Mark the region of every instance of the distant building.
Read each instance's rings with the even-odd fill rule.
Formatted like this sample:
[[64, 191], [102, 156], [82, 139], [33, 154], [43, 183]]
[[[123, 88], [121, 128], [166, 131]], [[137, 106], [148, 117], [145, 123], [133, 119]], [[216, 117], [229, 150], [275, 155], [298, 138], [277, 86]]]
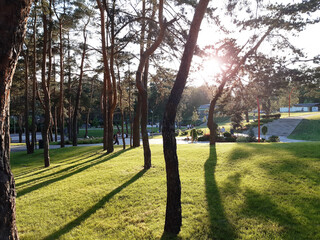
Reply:
[[[320, 103], [302, 103], [300, 104], [294, 104], [293, 107], [290, 108], [290, 112], [314, 112], [319, 111], [320, 107]], [[287, 107], [282, 107], [281, 109], [280, 107], [280, 112], [288, 112], [289, 108]]]
[[199, 106], [197, 110], [197, 111], [199, 115], [199, 118], [202, 122], [204, 119], [205, 116], [207, 119], [208, 115], [210, 104], [205, 104], [200, 106]]

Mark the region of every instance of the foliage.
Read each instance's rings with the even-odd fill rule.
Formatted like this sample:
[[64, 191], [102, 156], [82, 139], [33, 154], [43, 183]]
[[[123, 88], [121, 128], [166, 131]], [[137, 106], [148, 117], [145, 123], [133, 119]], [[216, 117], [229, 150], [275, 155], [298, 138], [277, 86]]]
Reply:
[[263, 135], [267, 135], [265, 134], [269, 131], [268, 130], [267, 126], [263, 126], [261, 129]]
[[198, 140], [198, 134], [196, 129], [194, 128], [190, 131], [190, 135], [192, 139], [192, 143], [193, 142]]
[[249, 130], [248, 135], [248, 142], [256, 142], [257, 140], [254, 133], [252, 126]]
[[271, 142], [280, 142], [280, 140], [279, 136], [278, 136], [273, 135], [269, 137], [268, 141]]

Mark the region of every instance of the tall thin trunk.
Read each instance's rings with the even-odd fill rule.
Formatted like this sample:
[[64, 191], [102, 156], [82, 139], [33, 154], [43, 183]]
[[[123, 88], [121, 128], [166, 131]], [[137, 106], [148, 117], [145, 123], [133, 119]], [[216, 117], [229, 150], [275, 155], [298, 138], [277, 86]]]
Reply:
[[23, 122], [22, 115], [19, 115], [18, 120], [19, 132], [18, 130], [19, 136], [19, 143], [22, 143], [23, 127]]
[[[42, 134], [44, 146], [44, 164], [45, 168], [50, 166], [49, 145], [49, 137], [48, 139], [49, 134], [50, 122], [51, 118], [50, 114], [51, 110], [50, 101], [50, 91], [48, 83], [49, 81], [46, 77], [46, 68], [47, 52], [48, 36], [48, 32], [47, 28], [48, 24], [47, 22], [47, 18], [45, 14], [42, 15], [43, 25], [44, 43], [43, 43], [42, 64], [42, 72], [41, 70], [42, 76], [41, 75], [42, 81], [42, 87], [44, 95], [44, 104], [45, 118], [42, 131]], [[50, 79], [50, 70], [48, 76], [49, 74], [48, 78]]]
[[34, 21], [33, 30], [33, 79], [32, 98], [32, 142], [31, 144], [32, 148], [32, 152], [30, 153], [33, 153], [35, 148], [36, 148], [36, 132], [37, 128], [36, 121], [36, 115], [35, 117], [36, 111], [36, 99], [37, 77], [36, 73], [37, 75], [36, 63], [37, 59], [36, 48], [36, 41], [37, 25], [36, 27], [37, 21], [37, 3], [35, 3], [34, 11], [35, 11]]
[[[103, 101], [102, 106], [103, 106], [104, 128], [104, 137], [103, 144], [104, 149], [109, 153], [113, 152], [114, 148], [113, 147], [113, 115], [115, 107], [116, 101], [116, 93], [115, 81], [112, 62], [113, 60], [114, 37], [111, 37], [112, 45], [111, 49], [110, 64], [110, 68], [109, 65], [106, 48], [107, 48], [106, 41], [105, 16], [103, 11], [107, 8], [99, 1], [101, 0], [96, 0], [100, 11], [101, 35], [102, 45], [102, 49], [104, 68], [104, 84], [102, 97]], [[111, 35], [114, 36], [114, 23], [111, 18]], [[111, 81], [113, 79], [113, 87]]]
[[[144, 81], [146, 82], [148, 69], [148, 59], [160, 45], [164, 37], [167, 26], [172, 22], [165, 23], [163, 20], [163, 0], [159, 0], [159, 17], [160, 31], [155, 41], [152, 45], [147, 44], [147, 49], [143, 51], [143, 43], [144, 39], [141, 38], [140, 42], [141, 46], [140, 60], [136, 74], [136, 85], [140, 95], [141, 99], [141, 130], [143, 143], [144, 155], [144, 168], [148, 170], [151, 166], [151, 153], [148, 136], [147, 129], [148, 103], [147, 92], [147, 84], [142, 82], [142, 73], [144, 69], [145, 77]], [[144, 13], [145, 6], [143, 6], [143, 11]], [[155, 10], [153, 10], [153, 15], [155, 14]], [[149, 27], [149, 31], [151, 31], [151, 27]], [[147, 37], [151, 39], [151, 35]], [[144, 35], [144, 29], [143, 30]]]
[[1, 14], [0, 25], [0, 97], [1, 101], [0, 102], [0, 201], [1, 205], [0, 210], [0, 239], [19, 239], [16, 224], [15, 201], [16, 192], [15, 191], [15, 182], [10, 167], [10, 95], [10, 91], [13, 76], [25, 34], [27, 20], [29, 13], [32, 1], [28, 0], [18, 0], [14, 1], [5, 1], [0, 3]]
[[85, 136], [83, 137], [87, 138], [88, 136], [88, 128], [90, 117], [91, 107], [93, 95], [94, 83], [94, 79], [92, 79], [91, 89], [90, 91], [90, 95], [89, 106], [86, 118], [86, 121]]
[[27, 152], [29, 154], [33, 152], [32, 147], [30, 143], [30, 138], [29, 121], [29, 90], [28, 92], [29, 86], [29, 54], [28, 49], [27, 49], [24, 55], [25, 73], [25, 137]]
[[60, 144], [61, 148], [65, 147], [64, 130], [64, 63], [63, 44], [62, 25], [62, 21], [63, 20], [59, 19], [59, 26], [60, 54], [60, 99], [59, 101], [60, 105], [60, 109], [59, 113], [60, 117]]
[[120, 68], [118, 62], [116, 63], [117, 67], [118, 75], [117, 73], [118, 79], [118, 84], [119, 100], [119, 104], [121, 119], [121, 133], [123, 144], [123, 149], [126, 149], [126, 146], [124, 132], [124, 112], [122, 104], [122, 91], [120, 77]]
[[180, 66], [174, 85], [172, 89], [167, 103], [163, 120], [163, 130], [162, 128], [164, 154], [166, 166], [167, 186], [167, 200], [165, 224], [164, 231], [173, 234], [179, 234], [182, 222], [181, 209], [181, 186], [179, 174], [178, 159], [176, 151], [175, 126], [175, 119], [178, 105], [180, 101], [182, 93], [185, 87], [190, 67], [200, 28], [201, 23], [207, 7], [209, 0], [200, 0], [195, 12], [191, 25]]
[[[54, 129], [55, 137], [54, 141], [57, 142], [58, 140], [58, 121], [57, 106], [55, 102], [54, 107]], [[53, 69], [53, 75], [54, 87], [53, 91], [54, 99], [56, 99], [56, 67], [55, 60], [54, 58]]]
[[131, 129], [132, 135], [132, 147], [139, 147], [140, 145], [140, 126], [141, 108], [141, 97], [139, 93], [138, 94], [136, 108], [135, 113], [132, 124], [132, 131]]
[[[73, 125], [72, 108], [72, 102], [71, 85], [71, 71], [70, 54], [70, 34], [68, 31], [68, 56], [67, 60], [68, 68], [68, 90], [69, 94], [68, 105], [68, 136], [69, 140], [74, 139], [73, 136]], [[75, 144], [74, 146], [76, 146]]]
[[80, 103], [80, 99], [82, 91], [82, 82], [84, 70], [84, 63], [86, 52], [86, 45], [87, 37], [86, 28], [89, 23], [90, 19], [90, 17], [85, 25], [83, 31], [83, 36], [84, 40], [83, 45], [81, 62], [80, 69], [79, 83], [78, 86], [77, 93], [75, 101], [74, 112], [73, 118], [72, 133], [72, 138], [73, 146], [77, 146], [77, 124], [78, 114]]

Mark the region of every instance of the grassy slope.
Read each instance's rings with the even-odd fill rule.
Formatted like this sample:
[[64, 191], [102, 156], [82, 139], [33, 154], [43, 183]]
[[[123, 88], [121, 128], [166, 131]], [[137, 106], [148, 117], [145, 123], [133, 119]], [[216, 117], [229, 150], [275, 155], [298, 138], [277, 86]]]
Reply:
[[320, 114], [319, 114], [308, 117], [307, 119], [303, 119], [301, 122], [292, 133], [288, 138], [295, 139], [303, 140], [316, 141], [320, 141]]
[[[182, 203], [183, 225], [180, 235], [181, 239], [320, 239], [320, 175], [320, 154], [319, 143], [268, 144], [217, 144], [217, 150], [202, 144], [186, 145], [178, 145], [182, 186]], [[15, 175], [17, 188], [17, 222], [21, 239], [159, 239], [163, 232], [166, 195], [164, 162], [161, 145], [152, 145], [153, 167], [147, 172], [143, 171], [142, 148], [123, 151], [118, 148], [116, 153], [107, 156], [99, 147], [82, 147], [51, 150], [52, 166], [44, 170], [40, 151], [31, 156], [21, 152], [12, 154], [12, 167]]]

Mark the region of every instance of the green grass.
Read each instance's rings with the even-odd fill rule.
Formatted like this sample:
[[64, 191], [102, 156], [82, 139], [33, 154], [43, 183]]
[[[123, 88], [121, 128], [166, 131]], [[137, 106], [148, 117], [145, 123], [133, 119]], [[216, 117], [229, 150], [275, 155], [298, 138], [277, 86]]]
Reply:
[[307, 119], [303, 119], [293, 132], [291, 134], [288, 138], [293, 139], [305, 140], [312, 141], [320, 141], [320, 112], [319, 114], [307, 117]]
[[[179, 162], [182, 190], [182, 206], [183, 226], [177, 239], [320, 239], [320, 159], [319, 142], [312, 143], [239, 144], [218, 144], [216, 149], [204, 144], [178, 145]], [[89, 147], [74, 147], [51, 150], [51, 167], [47, 169], [43, 168], [42, 152], [38, 150], [34, 155], [28, 155], [23, 152], [13, 153], [11, 162], [16, 181], [17, 193], [17, 223], [21, 239], [160, 239], [163, 233], [166, 198], [166, 181], [162, 145], [152, 145], [152, 157], [153, 167], [147, 171], [143, 171], [143, 147], [123, 151], [120, 147], [116, 147], [116, 152], [108, 155], [99, 146]]]
[[[88, 131], [88, 136], [91, 137], [98, 138], [102, 138], [103, 136], [103, 128], [89, 128]], [[79, 131], [78, 138], [83, 138], [85, 134], [85, 129], [80, 129]], [[148, 128], [147, 127], [148, 131], [154, 130], [152, 131], [154, 132], [158, 132], [159, 129], [155, 127], [151, 128], [152, 127]], [[114, 128], [114, 133], [116, 133], [118, 132], [117, 128]], [[129, 129], [129, 134], [130, 132], [130, 127]]]

